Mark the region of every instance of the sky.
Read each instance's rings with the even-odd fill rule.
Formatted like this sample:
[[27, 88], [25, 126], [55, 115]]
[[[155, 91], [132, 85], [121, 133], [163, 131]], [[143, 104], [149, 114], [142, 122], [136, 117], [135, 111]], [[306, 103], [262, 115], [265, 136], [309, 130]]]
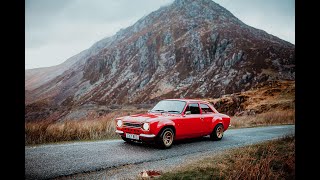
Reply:
[[[114, 35], [118, 30], [133, 25], [136, 21], [163, 6], [170, 4], [174, 0], [80, 0], [25, 0], [25, 69], [54, 66], [62, 63], [71, 57], [88, 48], [96, 42], [106, 37]], [[245, 23], [256, 28], [261, 29], [269, 33], [294, 44], [295, 44], [295, 0], [213, 0], [227, 9], [238, 18]]]

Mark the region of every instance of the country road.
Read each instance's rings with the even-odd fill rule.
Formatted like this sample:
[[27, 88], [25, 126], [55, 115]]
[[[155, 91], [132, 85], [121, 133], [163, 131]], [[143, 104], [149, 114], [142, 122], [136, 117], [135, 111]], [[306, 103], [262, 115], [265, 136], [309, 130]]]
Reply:
[[178, 142], [173, 145], [171, 149], [163, 150], [149, 146], [137, 144], [137, 145], [128, 144], [121, 140], [110, 140], [90, 142], [81, 142], [53, 145], [44, 145], [29, 147], [25, 147], [25, 179], [51, 179], [56, 178], [69, 179], [71, 174], [76, 179], [117, 179], [125, 177], [128, 178], [135, 176], [144, 169], [155, 169], [164, 171], [183, 163], [189, 159], [201, 157], [212, 153], [216, 153], [228, 149], [256, 143], [281, 137], [288, 135], [294, 134], [295, 125], [284, 125], [282, 126], [274, 126], [238, 129], [230, 129], [226, 131], [221, 141], [211, 141], [206, 137], [189, 141]]

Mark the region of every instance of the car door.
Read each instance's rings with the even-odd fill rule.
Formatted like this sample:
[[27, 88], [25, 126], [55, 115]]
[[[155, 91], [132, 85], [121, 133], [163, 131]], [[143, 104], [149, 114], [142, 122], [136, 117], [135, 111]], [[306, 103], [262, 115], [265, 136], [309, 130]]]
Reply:
[[[185, 115], [185, 116], [182, 122], [185, 134], [188, 137], [196, 137], [201, 135], [202, 133], [203, 135], [203, 126], [200, 112], [199, 104], [197, 103], [189, 103], [186, 108], [184, 113]], [[190, 113], [187, 113], [188, 112]]]
[[206, 104], [202, 103], [200, 103], [201, 114], [203, 119], [203, 126], [204, 134], [207, 135], [211, 133], [212, 131], [212, 120], [214, 115], [214, 111]]

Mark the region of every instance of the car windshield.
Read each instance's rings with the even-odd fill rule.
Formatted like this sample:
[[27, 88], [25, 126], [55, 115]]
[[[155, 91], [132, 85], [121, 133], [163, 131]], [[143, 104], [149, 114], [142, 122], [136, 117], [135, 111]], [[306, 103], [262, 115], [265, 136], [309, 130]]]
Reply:
[[184, 101], [172, 100], [163, 100], [159, 102], [158, 102], [151, 111], [152, 112], [164, 112], [175, 113], [180, 114], [183, 110], [185, 106], [186, 103]]

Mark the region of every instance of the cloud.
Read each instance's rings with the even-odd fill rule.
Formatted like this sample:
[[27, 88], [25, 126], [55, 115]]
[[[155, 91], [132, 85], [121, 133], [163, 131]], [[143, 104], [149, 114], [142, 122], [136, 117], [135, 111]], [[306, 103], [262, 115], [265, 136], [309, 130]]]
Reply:
[[63, 62], [68, 58], [90, 47], [91, 45], [105, 37], [111, 36], [121, 29], [131, 25], [144, 16], [164, 5], [173, 2], [173, 0], [161, 0], [157, 1], [143, 0], [137, 0], [133, 1], [125, 0], [97, 0], [93, 1], [83, 0], [57, 0], [53, 1], [49, 0], [26, 0], [26, 23], [25, 27], [26, 53], [25, 57], [26, 61], [26, 69], [56, 65]]
[[[122, 28], [128, 27], [144, 16], [159, 8], [174, 1], [172, 0], [97, 0], [92, 1], [86, 0], [26, 0], [25, 35], [26, 39], [26, 69], [56, 65], [63, 62], [68, 58], [88, 48], [93, 44], [101, 39], [112, 35]], [[294, 43], [294, 0], [271, 0], [267, 1], [263, 0], [214, 0], [218, 3], [226, 8], [242, 21], [249, 25], [266, 31], [281, 38]]]
[[280, 38], [290, 42], [294, 44], [295, 42], [295, 8], [295, 0], [267, 0], [269, 1], [261, 0], [213, 0], [227, 9], [238, 18], [245, 23], [251, 26], [265, 31]]
[[[115, 1], [107, 0], [97, 0], [93, 1], [83, 0], [59, 0], [55, 1], [45, 0], [28, 0], [26, 3], [26, 47], [39, 47], [48, 43], [59, 40], [64, 41], [66, 37], [75, 33], [78, 34], [84, 30], [93, 27], [102, 27], [109, 26], [112, 30], [114, 24], [119, 24], [125, 22], [132, 24], [144, 15], [158, 9], [162, 5], [173, 1], [171, 0], [154, 1], [146, 0], [134, 0], [136, 1], [120, 0]], [[86, 37], [82, 35], [84, 39]]]

